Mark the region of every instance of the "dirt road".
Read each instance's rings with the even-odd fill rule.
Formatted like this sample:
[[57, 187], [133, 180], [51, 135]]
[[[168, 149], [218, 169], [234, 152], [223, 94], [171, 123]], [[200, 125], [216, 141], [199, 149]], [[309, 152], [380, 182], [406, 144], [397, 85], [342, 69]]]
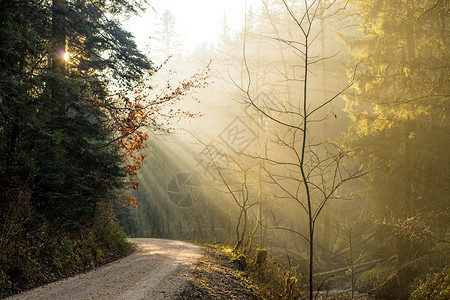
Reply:
[[163, 299], [172, 299], [185, 288], [189, 266], [202, 256], [202, 250], [194, 245], [179, 241], [139, 238], [141, 239], [130, 239], [130, 241], [137, 244], [138, 248], [136, 252], [127, 257], [99, 268], [93, 271], [56, 282], [31, 290], [25, 293], [8, 298], [9, 300], [28, 299], [40, 299], [44, 300], [53, 299], [63, 300], [74, 299], [123, 299], [127, 300], [142, 299], [156, 300]]

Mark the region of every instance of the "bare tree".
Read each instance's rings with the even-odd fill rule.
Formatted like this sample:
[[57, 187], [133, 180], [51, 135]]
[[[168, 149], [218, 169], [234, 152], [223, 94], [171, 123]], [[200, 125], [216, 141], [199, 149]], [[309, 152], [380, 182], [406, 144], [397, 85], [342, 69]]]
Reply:
[[[320, 26], [315, 24], [332, 8], [331, 4], [325, 5], [318, 1], [306, 1], [299, 7], [295, 7], [282, 0], [283, 5], [297, 33], [288, 32], [285, 36], [279, 35], [267, 38], [282, 44], [292, 51], [298, 62], [294, 65], [295, 69], [290, 78], [286, 78], [286, 82], [295, 83], [302, 92], [296, 95], [299, 101], [292, 104], [292, 94], [285, 100], [274, 97], [274, 102], [261, 104], [258, 100], [258, 95], [254, 93], [254, 84], [249, 59], [246, 53], [246, 42], [244, 37], [243, 55], [246, 74], [246, 86], [236, 84], [244, 95], [245, 103], [271, 123], [271, 143], [265, 145], [262, 154], [250, 155], [245, 156], [264, 161], [264, 170], [271, 183], [275, 186], [274, 196], [285, 201], [293, 201], [306, 215], [308, 229], [305, 233], [287, 226], [283, 226], [274, 213], [273, 228], [291, 232], [307, 242], [309, 255], [309, 298], [313, 299], [314, 287], [313, 283], [315, 250], [315, 236], [318, 219], [327, 203], [331, 200], [337, 198], [336, 191], [346, 182], [364, 175], [359, 166], [350, 164], [345, 149], [325, 138], [321, 139], [314, 135], [313, 128], [322, 125], [331, 117], [335, 116], [330, 107], [335, 100], [353, 84], [352, 82], [338, 91], [332, 96], [321, 101], [316, 101], [312, 98], [310, 77], [313, 73], [313, 67], [332, 57], [323, 57], [320, 50]], [[333, 8], [334, 13], [340, 9]]]
[[[234, 252], [238, 251], [242, 246], [245, 239], [247, 238], [251, 239], [255, 232], [254, 230], [249, 232], [250, 211], [253, 206], [257, 205], [257, 201], [252, 201], [252, 195], [249, 189], [249, 179], [252, 166], [248, 166], [238, 161], [238, 159], [232, 155], [223, 152], [215, 153], [217, 150], [204, 143], [196, 136], [197, 141], [204, 146], [211, 164], [211, 167], [218, 176], [225, 189], [226, 194], [230, 195], [239, 210], [239, 213], [235, 229], [236, 239], [236, 243], [233, 249]], [[226, 168], [219, 164], [217, 160], [217, 155], [222, 157], [226, 156], [227, 160], [231, 161], [233, 166]]]

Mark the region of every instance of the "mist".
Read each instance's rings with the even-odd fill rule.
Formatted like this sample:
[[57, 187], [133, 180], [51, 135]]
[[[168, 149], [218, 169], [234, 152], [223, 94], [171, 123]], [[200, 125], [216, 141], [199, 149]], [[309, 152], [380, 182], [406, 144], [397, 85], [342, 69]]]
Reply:
[[444, 1], [402, 2], [354, 1], [263, 1], [246, 6], [237, 30], [223, 13], [222, 26], [214, 40], [206, 41], [187, 53], [175, 19], [170, 10], [158, 13], [148, 54], [162, 67], [151, 77], [149, 95], [161, 93], [169, 81], [176, 85], [194, 74], [207, 74], [204, 86], [184, 96], [182, 101], [165, 108], [193, 113], [193, 117], [175, 117], [158, 132], [149, 127], [151, 135], [144, 153], [148, 156], [137, 176], [141, 188], [134, 194], [139, 206], [118, 208], [118, 219], [128, 235], [134, 237], [154, 237], [224, 244], [249, 255], [260, 249], [266, 249], [273, 259], [312, 291], [351, 291], [351, 296], [374, 294], [385, 299], [407, 299], [413, 290], [420, 286], [419, 280], [432, 273], [448, 274], [449, 204], [448, 182], [450, 174], [448, 99], [448, 4]]

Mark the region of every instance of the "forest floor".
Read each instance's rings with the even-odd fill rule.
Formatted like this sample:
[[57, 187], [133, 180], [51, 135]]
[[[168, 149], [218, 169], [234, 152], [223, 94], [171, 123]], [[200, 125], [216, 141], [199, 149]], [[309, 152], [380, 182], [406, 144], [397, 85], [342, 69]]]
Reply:
[[[265, 269], [265, 274], [266, 280], [258, 281], [251, 280], [259, 275], [252, 273], [256, 270], [251, 267], [246, 271], [241, 271], [237, 264], [233, 263], [235, 256], [229, 248], [206, 244], [200, 246], [204, 251], [203, 257], [190, 267], [190, 271], [187, 278], [188, 282], [187, 288], [178, 296], [177, 300], [190, 300], [194, 299], [211, 300], [239, 299], [240, 300], [307, 299], [306, 291], [295, 291], [289, 296], [283, 295], [285, 280], [282, 275], [285, 275], [281, 270], [276, 271], [273, 266]], [[357, 293], [352, 297], [350, 292], [325, 292], [315, 295], [315, 299], [322, 300], [335, 300], [356, 299], [365, 300], [374, 299], [374, 297]]]
[[258, 287], [254, 285], [248, 277], [247, 273], [239, 270], [237, 266], [231, 260], [232, 256], [231, 253], [223, 248], [206, 245], [203, 245], [204, 256], [193, 265], [188, 279], [188, 286], [181, 294], [177, 300], [206, 299], [204, 300], [215, 299], [224, 299], [255, 300], [264, 299], [260, 294]]
[[[8, 299], [20, 300], [25, 299], [41, 300], [54, 299], [64, 300], [87, 299], [118, 299], [186, 300], [200, 299], [207, 300], [224, 300], [228, 299], [251, 300], [276, 299], [294, 299], [295, 297], [274, 296], [283, 294], [284, 286], [284, 278], [278, 273], [271, 277], [266, 277], [266, 285], [259, 285], [251, 280], [255, 278], [254, 269], [249, 264], [247, 271], [242, 271], [242, 266], [233, 254], [230, 248], [211, 245], [197, 246], [183, 241], [142, 238], [129, 240], [136, 245], [136, 251], [128, 256], [88, 272], [36, 288], [14, 296]], [[341, 295], [321, 295], [317, 299], [349, 299]], [[270, 272], [272, 268], [263, 268]]]
[[21, 300], [25, 299], [42, 300], [52, 299], [65, 300], [92, 299], [99, 300], [120, 300], [124, 299], [131, 300], [144, 299], [161, 300], [174, 299], [186, 288], [191, 266], [202, 257], [202, 249], [192, 244], [180, 241], [145, 238], [130, 239], [136, 246], [136, 251], [128, 256], [85, 273], [39, 287], [11, 297], [7, 299]]

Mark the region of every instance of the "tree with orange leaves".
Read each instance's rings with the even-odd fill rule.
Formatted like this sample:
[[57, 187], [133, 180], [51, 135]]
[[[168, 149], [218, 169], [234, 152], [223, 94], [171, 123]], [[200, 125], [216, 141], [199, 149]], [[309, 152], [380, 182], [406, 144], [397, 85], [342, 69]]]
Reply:
[[[166, 85], [158, 97], [149, 96], [147, 81], [157, 70], [150, 59], [138, 50], [131, 34], [124, 30], [119, 21], [122, 15], [128, 16], [142, 12], [146, 0], [49, 1], [30, 0], [26, 1], [0, 1], [2, 20], [0, 27], [1, 44], [0, 51], [0, 282], [0, 295], [6, 295], [3, 289], [19, 290], [47, 274], [59, 274], [60, 270], [51, 269], [55, 256], [66, 252], [66, 245], [82, 245], [85, 238], [100, 253], [120, 252], [127, 247], [123, 237], [114, 226], [113, 203], [117, 202], [121, 193], [128, 194], [121, 199], [125, 205], [136, 206], [136, 200], [128, 193], [140, 187], [135, 177], [145, 158], [141, 151], [150, 136], [150, 131], [170, 131], [171, 120], [197, 115], [174, 107], [184, 97], [206, 84], [206, 73], [197, 74], [178, 85]], [[92, 255], [82, 256], [84, 248], [77, 254], [85, 266], [94, 265]], [[30, 270], [23, 266], [34, 266]]]
[[118, 148], [124, 162], [123, 169], [128, 178], [121, 197], [123, 201], [123, 205], [134, 207], [138, 204], [134, 196], [130, 196], [128, 192], [137, 191], [140, 183], [136, 180], [137, 171], [140, 170], [146, 156], [140, 152], [145, 148], [145, 144], [148, 140], [149, 136], [148, 130], [157, 131], [169, 132], [173, 131], [172, 121], [176, 121], [185, 118], [195, 118], [202, 115], [197, 112], [192, 112], [179, 108], [175, 108], [177, 104], [189, 95], [193, 96], [198, 90], [208, 86], [208, 80], [211, 61], [202, 72], [196, 73], [190, 77], [183, 80], [174, 86], [168, 81], [164, 88], [156, 98], [153, 98], [141, 88], [141, 90], [135, 89], [133, 97], [127, 98], [124, 102], [125, 106], [119, 108], [108, 105], [111, 124], [109, 125], [115, 128], [117, 136], [113, 143], [114, 146]]

